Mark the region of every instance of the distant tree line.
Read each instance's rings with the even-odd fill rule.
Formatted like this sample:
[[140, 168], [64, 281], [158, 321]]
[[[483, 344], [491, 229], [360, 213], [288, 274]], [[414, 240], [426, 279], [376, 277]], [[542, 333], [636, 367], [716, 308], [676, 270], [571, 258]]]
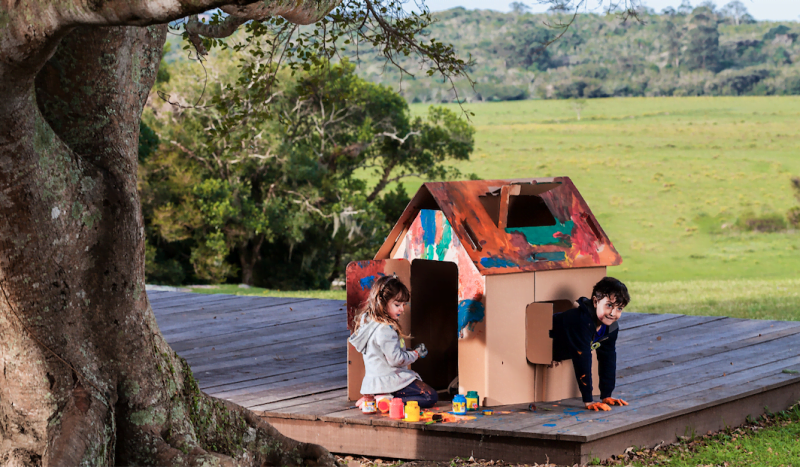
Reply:
[[[800, 94], [800, 45], [798, 39], [800, 28], [796, 22], [757, 22], [747, 12], [745, 5], [737, 0], [718, 9], [709, 1], [694, 7], [686, 0], [677, 9], [669, 8], [657, 13], [645, 8], [638, 12], [638, 20], [630, 17], [624, 20], [617, 14], [579, 14], [566, 31], [556, 26], [569, 22], [570, 16], [562, 13], [530, 14], [523, 3], [514, 2], [510, 13], [456, 8], [435, 14], [439, 21], [430, 28], [431, 35], [454, 45], [458, 51], [472, 54], [476, 64], [470, 70], [475, 87], [463, 80], [455, 82], [455, 89], [448, 83], [432, 83], [430, 79], [401, 77], [396, 72], [384, 72], [379, 55], [366, 53], [352, 54], [360, 75], [370, 80], [392, 85], [410, 102], [432, 102], [514, 100], [532, 98], [587, 98], [617, 96], [765, 95]], [[407, 68], [414, 71], [414, 63], [408, 62]]]

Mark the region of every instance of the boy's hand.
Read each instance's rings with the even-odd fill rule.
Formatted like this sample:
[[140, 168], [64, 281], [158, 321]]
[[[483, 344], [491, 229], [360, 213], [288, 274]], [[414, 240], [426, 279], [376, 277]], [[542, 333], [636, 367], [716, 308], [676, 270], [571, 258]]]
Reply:
[[419, 358], [424, 358], [428, 353], [428, 351], [424, 343], [422, 343], [414, 349], [417, 354], [418, 354]]
[[603, 398], [602, 402], [611, 406], [617, 405], [621, 406], [625, 406], [629, 405], [627, 402], [621, 399], [615, 399], [611, 397], [608, 397], [604, 399]]
[[610, 411], [611, 409], [609, 406], [604, 403], [600, 402], [590, 402], [592, 403], [587, 403], [585, 404], [587, 409], [597, 411]]

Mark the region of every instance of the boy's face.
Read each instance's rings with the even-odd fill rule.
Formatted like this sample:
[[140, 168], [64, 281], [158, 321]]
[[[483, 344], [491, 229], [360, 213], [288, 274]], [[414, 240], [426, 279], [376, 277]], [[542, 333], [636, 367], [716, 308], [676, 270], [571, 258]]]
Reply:
[[614, 303], [616, 297], [612, 296], [608, 297], [605, 297], [599, 301], [595, 298], [592, 299], [596, 310], [598, 320], [602, 323], [608, 326], [612, 324], [619, 319], [620, 316], [624, 307], [619, 306]]
[[400, 316], [404, 311], [405, 302], [398, 301], [394, 299], [390, 299], [387, 305], [387, 312], [390, 317], [394, 320], [398, 320]]

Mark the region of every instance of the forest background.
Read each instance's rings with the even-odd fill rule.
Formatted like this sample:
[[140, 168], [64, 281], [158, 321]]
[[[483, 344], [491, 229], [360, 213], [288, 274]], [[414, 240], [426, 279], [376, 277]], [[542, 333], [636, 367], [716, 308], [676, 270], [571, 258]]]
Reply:
[[[655, 302], [640, 302], [639, 311], [655, 311], [672, 299], [673, 311], [684, 312], [676, 302], [711, 293], [701, 311], [712, 314], [776, 317], [797, 314], [799, 273], [796, 266], [800, 193], [791, 180], [800, 174], [797, 97], [685, 97], [699, 95], [800, 94], [796, 23], [755, 22], [744, 12], [700, 6], [655, 14], [644, 10], [641, 22], [614, 15], [581, 14], [563, 36], [544, 50], [535, 46], [554, 37], [557, 15], [530, 15], [520, 8], [510, 14], [456, 9], [440, 12], [430, 34], [473, 54], [474, 91], [461, 81], [455, 87], [472, 116], [468, 123], [459, 104], [429, 107], [456, 98], [448, 84], [421, 78], [399, 80], [372, 55], [344, 53], [350, 60], [286, 77], [273, 97], [279, 112], [259, 122], [258, 138], [233, 132], [216, 141], [208, 131], [226, 113], [226, 91], [217, 84], [236, 77], [238, 62], [221, 50], [202, 66], [187, 59], [177, 40], [165, 56], [163, 72], [145, 115], [141, 149], [140, 187], [147, 230], [148, 282], [165, 284], [242, 283], [272, 289], [328, 289], [350, 259], [370, 258], [413, 193], [424, 180], [567, 175], [572, 177], [626, 262], [609, 273], [633, 283]], [[720, 280], [751, 280], [737, 286]], [[517, 98], [514, 102], [479, 102]]]

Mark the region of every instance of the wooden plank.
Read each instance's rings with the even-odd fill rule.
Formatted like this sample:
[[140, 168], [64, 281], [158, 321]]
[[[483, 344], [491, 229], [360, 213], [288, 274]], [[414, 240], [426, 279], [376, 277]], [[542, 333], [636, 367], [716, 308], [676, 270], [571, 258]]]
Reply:
[[[630, 385], [632, 389], [647, 392], [643, 395], [634, 395], [629, 391], [620, 390], [616, 395], [626, 399], [631, 405], [624, 407], [615, 407], [612, 412], [614, 416], [634, 411], [639, 411], [641, 407], [661, 404], [666, 400], [673, 398], [684, 399], [689, 395], [704, 391], [716, 385], [723, 371], [711, 369], [704, 377], [697, 376], [694, 372], [688, 372], [681, 378], [669, 378]], [[589, 420], [606, 422], [611, 415], [603, 412], [593, 412], [584, 410], [581, 401], [577, 400], [560, 401], [564, 408], [563, 415], [559, 414], [552, 420], [545, 420], [535, 421], [525, 426], [520, 426], [519, 430], [527, 432], [548, 433], [576, 426], [588, 427]], [[754, 369], [758, 370], [762, 365], [754, 364], [765, 357], [756, 354], [729, 372], [724, 384], [735, 384], [734, 375], [746, 375]], [[543, 429], [544, 424], [556, 424], [557, 428]], [[559, 423], [557, 421], [571, 419], [572, 422]], [[792, 355], [790, 350], [786, 355]], [[785, 357], [775, 357], [779, 360]]]
[[[680, 382], [664, 381], [655, 392], [645, 396], [629, 399], [630, 406], [622, 407], [615, 407], [611, 413], [596, 413], [584, 410], [577, 413], [572, 421], [550, 427], [531, 426], [520, 430], [524, 432], [549, 433], [558, 433], [561, 438], [565, 435], [583, 437], [594, 435], [644, 420], [649, 423], [676, 415], [675, 407], [696, 407], [701, 410], [709, 397], [714, 401], [721, 403], [726, 401], [719, 398], [713, 398], [717, 394], [722, 394], [721, 390], [725, 389], [730, 397], [735, 399], [737, 394], [746, 395], [747, 383], [755, 382], [758, 387], [758, 380], [779, 374], [784, 368], [800, 367], [800, 355], [783, 359], [721, 376], [703, 379], [697, 382], [684, 381]], [[800, 381], [800, 376], [783, 374], [782, 382]], [[603, 421], [598, 423], [587, 423], [588, 420]]]
[[633, 366], [634, 362], [648, 361], [668, 355], [675, 356], [718, 346], [723, 342], [752, 337], [764, 331], [762, 324], [743, 321], [724, 321], [720, 324], [711, 323], [707, 326], [700, 325], [693, 328], [693, 332], [682, 333], [678, 330], [662, 334], [660, 342], [655, 335], [651, 341], [639, 341], [637, 345], [629, 345], [624, 353], [620, 350], [624, 343], [617, 344], [617, 367]]
[[171, 308], [158, 313], [159, 317], [167, 323], [183, 322], [187, 316], [196, 319], [210, 319], [214, 316], [223, 316], [230, 314], [258, 315], [260, 310], [273, 310], [277, 309], [288, 312], [297, 307], [336, 307], [345, 308], [339, 301], [331, 300], [298, 299], [286, 298], [244, 297], [236, 297], [226, 300], [212, 303], [204, 302], [199, 302], [191, 306]]
[[204, 340], [191, 341], [198, 345], [188, 348], [174, 348], [182, 357], [187, 358], [205, 353], [212, 349], [216, 350], [215, 356], [220, 357], [233, 356], [239, 350], [283, 343], [284, 344], [301, 340], [313, 340], [319, 337], [347, 330], [340, 317], [331, 316], [307, 321], [276, 326], [274, 331], [269, 333], [255, 332], [238, 334], [236, 339], [224, 338], [211, 342]]
[[723, 317], [688, 316], [684, 315], [668, 320], [636, 327], [623, 333], [621, 331], [617, 343], [622, 344], [630, 345], [647, 340], [655, 339], [657, 336], [678, 330], [682, 332], [692, 332], [693, 327], [706, 325], [726, 319]]
[[318, 308], [314, 309], [306, 309], [294, 310], [291, 315], [280, 314], [266, 315], [261, 318], [241, 323], [231, 320], [212, 325], [207, 322], [202, 326], [195, 326], [172, 332], [162, 332], [169, 343], [180, 342], [197, 338], [237, 334], [241, 332], [256, 329], [267, 329], [278, 325], [315, 319], [324, 316], [336, 315], [341, 312], [336, 308]]
[[314, 306], [336, 306], [336, 303], [323, 303], [313, 300], [302, 300], [282, 299], [270, 300], [262, 298], [250, 299], [237, 298], [212, 303], [202, 302], [197, 303], [190, 307], [186, 306], [177, 307], [157, 313], [157, 319], [163, 321], [165, 328], [179, 324], [184, 324], [188, 318], [195, 320], [210, 320], [216, 316], [222, 318], [235, 314], [237, 316], [257, 316], [268, 310], [272, 312], [277, 311], [290, 313], [292, 308]]
[[675, 365], [736, 349], [743, 348], [798, 333], [800, 327], [800, 323], [785, 323], [789, 326], [781, 326], [765, 330], [752, 337], [741, 338], [730, 341], [722, 341], [716, 345], [706, 346], [699, 349], [695, 348], [689, 352], [665, 354], [659, 357], [638, 362], [629, 362], [629, 366], [617, 371], [618, 376], [627, 377], [654, 368]]
[[[800, 388], [800, 376], [781, 373], [784, 364], [796, 370], [800, 368], [800, 356], [789, 360], [765, 366], [759, 373], [755, 374], [748, 380], [746, 374], [739, 378], [733, 383], [717, 385], [698, 392], [693, 398], [685, 399], [673, 399], [658, 407], [647, 407], [640, 410], [628, 417], [609, 418], [609, 424], [597, 424], [584, 431], [584, 435], [588, 441], [654, 423], [659, 421], [688, 413], [695, 412], [727, 403], [732, 403], [750, 396], [786, 386], [792, 386]], [[772, 405], [771, 410], [781, 410], [787, 407], [779, 407]], [[797, 402], [796, 395], [791, 402]]]
[[241, 365], [223, 370], [213, 369], [194, 373], [202, 390], [216, 385], [234, 382], [242, 379], [274, 375], [287, 370], [295, 370], [316, 365], [323, 362], [329, 365], [337, 365], [342, 363], [346, 354], [344, 350], [325, 350], [297, 357], [290, 360], [276, 360], [269, 358], [261, 358], [261, 367], [257, 366], [260, 359], [255, 358], [242, 361]]
[[[195, 336], [210, 336], [226, 334], [249, 330], [267, 326], [277, 326], [329, 317], [344, 317], [339, 311], [321, 309], [323, 310], [297, 310], [287, 313], [264, 313], [260, 315], [248, 317], [238, 316], [227, 318], [213, 319], [204, 321], [200, 320], [193, 321], [193, 326], [187, 327], [185, 323], [180, 329], [172, 331], [161, 331], [168, 341], [181, 342]], [[317, 323], [309, 323], [312, 325]]]
[[[324, 352], [337, 351], [337, 355], [344, 355], [347, 331], [332, 336], [300, 346], [288, 346], [278, 345], [268, 349], [255, 349], [251, 352], [244, 352], [240, 355], [219, 361], [202, 358], [195, 358], [199, 363], [193, 366], [194, 371], [203, 372], [211, 370], [220, 371], [231, 368], [249, 367], [257, 358], [267, 362], [276, 361], [295, 361], [300, 358], [319, 355], [321, 360], [330, 361], [330, 358], [324, 358]], [[341, 359], [340, 364], [345, 365], [345, 360]]]
[[257, 341], [273, 334], [282, 332], [282, 330], [293, 329], [297, 326], [319, 327], [328, 320], [343, 324], [344, 322], [340, 317], [323, 316], [297, 322], [285, 323], [279, 323], [272, 327], [268, 326], [264, 327], [255, 327], [247, 331], [237, 332], [234, 339], [228, 334], [224, 334], [217, 336], [211, 336], [201, 337], [194, 339], [188, 339], [176, 342], [167, 337], [165, 337], [175, 351], [182, 355], [187, 351], [203, 352], [202, 349], [219, 346], [225, 348], [237, 345], [238, 340]]
[[637, 372], [626, 372], [616, 378], [624, 381], [619, 381], [617, 387], [656, 377], [662, 377], [677, 371], [686, 371], [690, 369], [720, 362], [733, 362], [741, 358], [745, 358], [755, 354], [759, 355], [770, 354], [781, 351], [787, 343], [795, 342], [798, 338], [796, 334], [800, 333], [800, 322], [797, 327], [772, 334], [768, 334], [743, 341], [737, 341], [740, 345], [727, 345], [716, 347], [705, 353], [688, 357], [678, 362], [661, 360], [637, 367]]
[[678, 436], [694, 433], [705, 433], [709, 431], [718, 431], [728, 427], [742, 425], [750, 415], [755, 417], [762, 413], [764, 407], [768, 406], [775, 411], [787, 408], [796, 402], [800, 389], [800, 383], [766, 390], [722, 404], [711, 406], [701, 410], [693, 410], [659, 422], [621, 431], [619, 433], [609, 434], [581, 444], [582, 458], [581, 463], [586, 463], [596, 456], [603, 459], [622, 452], [630, 446], [652, 447], [659, 443], [676, 441]]
[[224, 302], [238, 296], [224, 295], [212, 295], [188, 294], [178, 297], [171, 297], [155, 300], [150, 302], [151, 307], [158, 310], [162, 313], [169, 313], [174, 311], [173, 309], [177, 307], [192, 307], [199, 303], [213, 303]]
[[234, 402], [245, 407], [261, 406], [268, 403], [272, 403], [330, 391], [338, 389], [346, 389], [346, 367], [343, 372], [329, 374], [329, 376], [321, 378], [317, 376], [313, 380], [302, 383], [291, 382], [285, 386], [275, 385], [269, 388], [259, 388], [253, 392], [245, 395], [237, 396], [228, 399]]
[[[625, 330], [631, 330], [641, 326], [645, 326], [651, 324], [659, 322], [663, 322], [678, 318], [686, 315], [672, 314], [648, 314], [628, 313], [624, 313], [619, 320], [620, 330], [621, 334]], [[637, 315], [635, 320], [631, 324], [626, 320], [630, 317], [633, 317]]]
[[[347, 389], [338, 389], [332, 391], [300, 397], [292, 399], [249, 407], [253, 411], [271, 412], [286, 408], [319, 401], [337, 399], [342, 400], [346, 400], [347, 394]], [[270, 414], [264, 414], [268, 416]]]
[[306, 442], [322, 443], [333, 452], [345, 454], [350, 453], [394, 459], [424, 459], [448, 462], [457, 457], [467, 458], [473, 456], [477, 459], [501, 459], [506, 463], [532, 464], [546, 462], [573, 465], [580, 457], [580, 444], [554, 440], [541, 440], [504, 436], [486, 436], [468, 432], [450, 431], [447, 425], [438, 424], [426, 426], [407, 424], [401, 426], [374, 424], [370, 425], [362, 424], [327, 422], [267, 417], [268, 421], [285, 435]]
[[236, 396], [245, 395], [260, 388], [270, 388], [277, 384], [281, 384], [284, 382], [302, 382], [307, 381], [311, 378], [324, 378], [331, 374], [337, 374], [343, 371], [346, 373], [346, 367], [344, 364], [339, 366], [333, 366], [327, 365], [309, 369], [301, 369], [297, 371], [262, 378], [237, 385], [225, 385], [216, 387], [205, 391], [206, 392], [220, 398], [228, 398]]

